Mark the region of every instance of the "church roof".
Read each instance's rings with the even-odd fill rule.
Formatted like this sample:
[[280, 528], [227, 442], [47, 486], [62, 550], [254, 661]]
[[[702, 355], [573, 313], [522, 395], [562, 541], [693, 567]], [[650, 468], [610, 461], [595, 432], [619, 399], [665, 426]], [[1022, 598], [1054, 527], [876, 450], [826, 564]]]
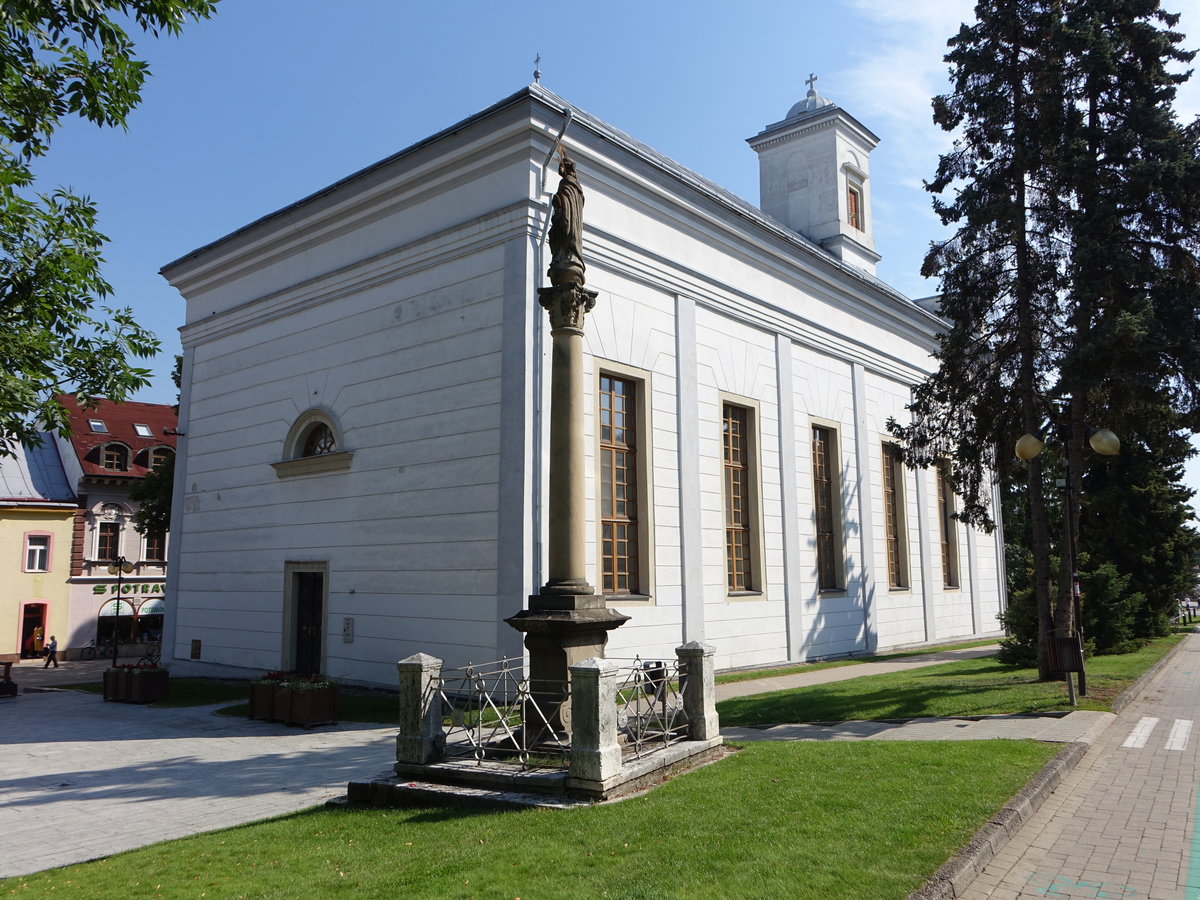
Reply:
[[[570, 103], [541, 84], [535, 82], [479, 112], [466, 118], [328, 186], [248, 224], [163, 266], [160, 272], [166, 277], [169, 270], [263, 224], [286, 217], [306, 205], [339, 190], [517, 103], [530, 98], [563, 113], [570, 112], [574, 121], [594, 131], [604, 138], [655, 165], [667, 174], [725, 206], [739, 218], [771, 231], [813, 257], [840, 270], [849, 277], [868, 284], [919, 312], [923, 312], [904, 295], [883, 281], [859, 268], [842, 262], [818, 244], [771, 217], [752, 204], [601, 119]], [[842, 110], [842, 115], [877, 141], [874, 135]], [[818, 111], [839, 110], [835, 103], [828, 103]], [[763, 134], [785, 123], [781, 122], [767, 127]]]

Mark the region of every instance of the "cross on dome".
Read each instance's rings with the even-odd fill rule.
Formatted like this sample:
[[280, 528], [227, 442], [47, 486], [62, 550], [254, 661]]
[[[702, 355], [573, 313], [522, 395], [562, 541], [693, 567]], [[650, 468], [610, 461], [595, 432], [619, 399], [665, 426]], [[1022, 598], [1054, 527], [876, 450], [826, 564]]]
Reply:
[[785, 120], [794, 118], [805, 113], [813, 112], [822, 108], [833, 105], [831, 101], [820, 96], [815, 87], [816, 83], [819, 79], [815, 73], [810, 73], [809, 77], [804, 81], [808, 88], [806, 96], [791, 107]]

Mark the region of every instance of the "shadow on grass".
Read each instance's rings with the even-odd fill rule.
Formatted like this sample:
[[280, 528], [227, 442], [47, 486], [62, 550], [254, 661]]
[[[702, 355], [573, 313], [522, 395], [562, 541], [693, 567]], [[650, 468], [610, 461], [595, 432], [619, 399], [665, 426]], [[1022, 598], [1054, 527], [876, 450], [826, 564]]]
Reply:
[[[717, 705], [723, 726], [767, 725], [785, 723], [1042, 713], [1067, 709], [1065, 688], [1062, 682], [1038, 682], [1036, 672], [983, 661], [960, 661], [909, 673], [896, 673], [730, 699]], [[1104, 707], [1103, 699], [1098, 702], [1085, 708]]]

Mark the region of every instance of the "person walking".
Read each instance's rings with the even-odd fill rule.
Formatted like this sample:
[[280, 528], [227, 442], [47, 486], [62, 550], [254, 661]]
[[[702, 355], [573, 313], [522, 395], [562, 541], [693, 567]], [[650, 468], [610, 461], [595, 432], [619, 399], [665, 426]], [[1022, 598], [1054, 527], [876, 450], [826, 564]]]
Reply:
[[49, 668], [52, 662], [55, 668], [59, 667], [57, 660], [57, 641], [55, 636], [51, 635], [46, 647], [47, 654], [46, 661], [43, 668]]

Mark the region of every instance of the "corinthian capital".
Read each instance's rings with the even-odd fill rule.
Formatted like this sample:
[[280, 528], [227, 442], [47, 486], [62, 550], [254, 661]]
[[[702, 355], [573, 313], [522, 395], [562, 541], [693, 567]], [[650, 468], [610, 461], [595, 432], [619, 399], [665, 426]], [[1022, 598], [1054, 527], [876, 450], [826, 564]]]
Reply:
[[595, 306], [598, 292], [571, 284], [565, 284], [539, 289], [539, 302], [549, 315], [552, 334], [562, 331], [572, 332], [582, 334], [585, 314]]

